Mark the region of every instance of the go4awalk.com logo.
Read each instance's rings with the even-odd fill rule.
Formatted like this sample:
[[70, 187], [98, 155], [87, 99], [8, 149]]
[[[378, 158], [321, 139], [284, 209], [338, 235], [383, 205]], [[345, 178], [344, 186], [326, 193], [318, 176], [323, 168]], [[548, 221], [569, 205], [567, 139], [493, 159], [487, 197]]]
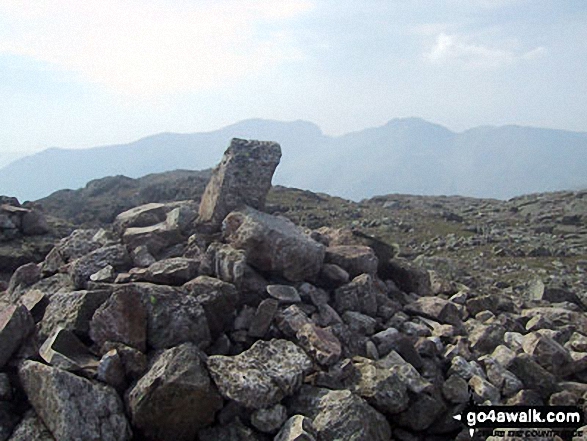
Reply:
[[472, 437], [478, 429], [492, 429], [505, 436], [543, 436], [547, 433], [572, 432], [585, 425], [585, 414], [582, 408], [575, 406], [481, 406], [469, 405], [460, 413], [453, 417], [467, 426]]

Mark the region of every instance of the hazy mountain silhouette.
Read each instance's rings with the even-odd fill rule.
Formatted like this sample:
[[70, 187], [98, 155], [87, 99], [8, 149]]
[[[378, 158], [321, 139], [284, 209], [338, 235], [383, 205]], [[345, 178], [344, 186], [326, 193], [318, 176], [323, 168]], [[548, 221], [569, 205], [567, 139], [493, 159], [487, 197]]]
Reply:
[[587, 133], [514, 126], [480, 127], [457, 133], [418, 118], [393, 119], [383, 126], [335, 137], [325, 136], [317, 125], [305, 121], [285, 122], [257, 119], [243, 121], [212, 132], [188, 134], [166, 133], [150, 136], [128, 144], [105, 146], [82, 150], [53, 148], [18, 160], [0, 169], [0, 194], [16, 195], [21, 199], [38, 199], [60, 189], [82, 187], [90, 180], [111, 175], [124, 175], [135, 178], [146, 174], [178, 169], [200, 170], [214, 166], [232, 137], [280, 141], [284, 153], [282, 162], [278, 168], [274, 183], [319, 191], [354, 199], [389, 193], [431, 194], [457, 194], [480, 197], [507, 198], [526, 193], [587, 187]]

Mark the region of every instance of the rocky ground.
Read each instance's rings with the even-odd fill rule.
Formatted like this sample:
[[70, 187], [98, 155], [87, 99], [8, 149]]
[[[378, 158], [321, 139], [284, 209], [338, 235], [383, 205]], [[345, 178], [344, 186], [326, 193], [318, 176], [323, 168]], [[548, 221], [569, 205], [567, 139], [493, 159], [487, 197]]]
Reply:
[[[452, 418], [469, 403], [523, 405], [576, 405], [587, 397], [587, 293], [585, 277], [587, 253], [587, 191], [524, 196], [506, 202], [456, 197], [383, 196], [356, 203], [320, 194], [278, 187], [268, 190], [281, 154], [277, 144], [234, 140], [206, 188], [188, 184], [205, 179], [188, 171], [177, 177], [151, 177], [150, 191], [139, 192], [145, 182], [118, 177], [95, 181], [79, 192], [59, 192], [43, 202], [48, 228], [34, 232], [36, 240], [50, 240], [47, 230], [64, 237], [54, 247], [34, 256], [13, 272], [0, 294], [0, 440], [331, 440], [470, 440], [468, 429]], [[11, 236], [4, 243], [24, 239], [23, 222], [12, 219]], [[16, 200], [4, 200], [5, 212], [25, 214]], [[54, 222], [56, 213], [68, 221]]]

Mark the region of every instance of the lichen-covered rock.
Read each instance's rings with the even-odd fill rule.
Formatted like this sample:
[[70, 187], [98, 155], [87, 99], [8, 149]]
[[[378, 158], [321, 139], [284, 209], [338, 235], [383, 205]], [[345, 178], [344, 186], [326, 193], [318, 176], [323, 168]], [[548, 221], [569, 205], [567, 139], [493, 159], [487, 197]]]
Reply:
[[312, 422], [312, 420], [302, 415], [294, 415], [285, 423], [274, 439], [274, 441], [316, 441], [317, 434]]
[[211, 375], [222, 395], [248, 408], [259, 409], [272, 406], [280, 402], [284, 397], [294, 394], [299, 388], [305, 375], [311, 370], [312, 363], [309, 357], [298, 347], [294, 343], [284, 340], [274, 339], [270, 341], [257, 341], [250, 349], [236, 356], [209, 356], [207, 363]]
[[0, 370], [8, 362], [14, 353], [31, 333], [35, 326], [33, 318], [27, 308], [23, 306], [10, 305], [0, 309]]
[[38, 441], [56, 441], [47, 428], [33, 410], [28, 410], [25, 415], [14, 430], [8, 441], [29, 441], [33, 440]]
[[290, 408], [292, 412], [303, 415], [311, 419], [317, 432], [317, 439], [325, 441], [345, 440], [354, 441], [389, 441], [391, 437], [391, 430], [386, 418], [374, 409], [363, 399], [347, 390], [338, 390], [334, 391], [327, 389], [304, 386], [294, 399]]
[[183, 257], [173, 257], [175, 258], [164, 259], [151, 264], [147, 269], [145, 277], [146, 281], [159, 284], [174, 285], [181, 285], [196, 277], [198, 273], [200, 265], [200, 261], [195, 259], [191, 259]]
[[321, 365], [328, 366], [337, 362], [342, 357], [342, 349], [340, 341], [334, 335], [330, 330], [321, 328], [313, 324], [305, 324], [297, 331], [296, 336], [299, 345]]
[[235, 248], [244, 250], [246, 255], [247, 263], [259, 270], [276, 274], [282, 276], [292, 282], [314, 279], [319, 273], [323, 263], [325, 251], [324, 246], [303, 233], [297, 226], [287, 219], [266, 214], [250, 208], [230, 213], [223, 222], [223, 232], [227, 242]]
[[70, 264], [68, 272], [71, 276], [76, 288], [81, 289], [85, 288], [89, 280], [91, 275], [110, 265], [117, 270], [123, 270], [130, 266], [131, 261], [125, 246], [121, 245], [112, 245], [97, 249], [84, 256], [77, 259]]
[[220, 226], [224, 218], [233, 210], [245, 205], [262, 210], [265, 204], [266, 197], [271, 185], [272, 176], [281, 158], [281, 148], [276, 142], [250, 141], [233, 138], [220, 163], [215, 169], [202, 197], [199, 209], [198, 223], [206, 226], [212, 231]]
[[343, 314], [347, 310], [361, 312], [370, 316], [375, 316], [377, 312], [377, 291], [374, 285], [374, 281], [372, 276], [367, 274], [363, 274], [356, 277], [349, 283], [340, 287], [335, 290], [335, 298], [334, 307], [339, 314]]
[[192, 441], [199, 430], [213, 422], [215, 413], [222, 407], [222, 400], [208, 374], [199, 349], [190, 342], [167, 350], [159, 355], [149, 370], [128, 393], [128, 405], [134, 426], [141, 431], [143, 439], [162, 441]]
[[124, 414], [124, 408], [122, 402], [114, 390], [108, 386], [95, 383], [68, 372], [32, 361], [25, 361], [19, 369], [19, 377], [28, 399], [56, 440], [120, 441], [129, 440], [132, 435], [128, 422]]

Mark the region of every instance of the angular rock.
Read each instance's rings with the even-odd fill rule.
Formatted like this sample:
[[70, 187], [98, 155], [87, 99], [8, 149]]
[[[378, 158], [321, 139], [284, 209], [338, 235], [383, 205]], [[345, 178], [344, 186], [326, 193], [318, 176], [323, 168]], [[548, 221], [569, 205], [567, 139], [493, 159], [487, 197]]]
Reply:
[[385, 369], [370, 360], [355, 357], [355, 362], [358, 372], [358, 378], [353, 390], [358, 395], [367, 400], [367, 402], [379, 411], [386, 415], [393, 415], [406, 410], [409, 404], [409, 398], [406, 386], [402, 381], [397, 374], [388, 369]]
[[101, 348], [107, 341], [118, 342], [145, 352], [146, 348], [147, 332], [147, 311], [140, 292], [136, 290], [131, 286], [123, 286], [116, 289], [106, 302], [105, 302], [94, 312], [90, 325], [90, 338]]
[[121, 233], [128, 228], [135, 227], [148, 227], [164, 221], [166, 218], [169, 209], [165, 204], [159, 203], [149, 203], [147, 204], [138, 206], [118, 214], [114, 220], [113, 225], [115, 229]]
[[473, 351], [483, 354], [491, 353], [496, 347], [503, 343], [504, 339], [504, 335], [506, 331], [504, 327], [496, 323], [494, 323], [487, 325], [481, 325], [477, 326], [470, 332], [469, 337], [470, 346]]
[[573, 362], [570, 354], [568, 350], [550, 337], [537, 332], [533, 332], [526, 335], [523, 340], [523, 351], [532, 356], [537, 363], [550, 372], [556, 374], [560, 372], [562, 368]]
[[274, 441], [316, 441], [317, 433], [310, 419], [302, 415], [294, 415], [285, 423], [274, 439]]
[[369, 336], [374, 333], [377, 322], [374, 318], [368, 316], [355, 311], [347, 311], [342, 314], [342, 318], [344, 322], [348, 325], [350, 330], [356, 333]]
[[481, 404], [488, 401], [493, 405], [499, 404], [500, 396], [500, 391], [488, 381], [478, 375], [474, 375], [469, 381], [468, 383], [473, 393], [473, 397], [477, 403]]
[[370, 316], [375, 316], [377, 312], [377, 292], [374, 284], [373, 277], [367, 274], [363, 274], [354, 278], [351, 282], [335, 290], [335, 302], [334, 307], [339, 314], [341, 314], [348, 310], [361, 312]]
[[226, 239], [234, 248], [245, 250], [247, 262], [258, 270], [277, 274], [293, 282], [314, 279], [319, 273], [323, 263], [325, 251], [324, 246], [303, 233], [297, 226], [287, 219], [269, 215], [249, 208], [230, 213], [223, 222], [223, 232]]
[[442, 386], [442, 391], [443, 395], [449, 402], [458, 404], [467, 403], [469, 400], [469, 387], [467, 382], [462, 377], [453, 374], [446, 379]]
[[133, 249], [131, 253], [131, 257], [134, 267], [145, 268], [149, 267], [152, 264], [156, 262], [156, 260], [149, 251], [147, 247], [142, 245]]
[[136, 349], [124, 345], [120, 343], [107, 342], [102, 348], [105, 353], [105, 355], [112, 351], [115, 351], [123, 366], [126, 378], [131, 382], [136, 380], [144, 374], [148, 367], [146, 355]]
[[278, 301], [274, 299], [264, 299], [258, 306], [255, 314], [249, 327], [248, 333], [251, 337], [258, 338], [264, 337], [268, 330], [277, 312], [279, 305]]
[[249, 141], [233, 138], [220, 163], [215, 169], [201, 199], [199, 210], [198, 224], [206, 225], [211, 232], [218, 228], [226, 216], [233, 210], [245, 205], [261, 210], [264, 208], [266, 197], [271, 185], [272, 176], [281, 158], [281, 149], [278, 143], [259, 141]]
[[47, 307], [49, 303], [48, 297], [41, 291], [37, 289], [31, 289], [24, 294], [20, 297], [19, 302], [27, 308], [31, 314], [35, 322], [38, 323], [43, 317], [45, 313]]
[[400, 426], [408, 428], [414, 431], [422, 431], [428, 429], [441, 415], [446, 409], [443, 402], [429, 395], [419, 394], [407, 410], [397, 416], [397, 421]]
[[409, 314], [421, 316], [434, 320], [441, 323], [450, 324], [454, 326], [460, 326], [462, 322], [461, 320], [459, 311], [455, 304], [439, 297], [423, 297], [405, 306], [404, 311]]
[[261, 432], [270, 434], [275, 433], [279, 430], [287, 419], [287, 409], [282, 404], [278, 404], [269, 408], [256, 410], [251, 416], [251, 423], [255, 428]]
[[340, 245], [326, 248], [325, 262], [331, 264], [337, 265], [345, 270], [349, 275], [351, 279], [363, 273], [373, 275], [377, 274], [378, 260], [373, 250], [369, 246], [353, 245]]
[[547, 398], [553, 393], [558, 391], [556, 377], [547, 371], [534, 361], [530, 355], [526, 354], [520, 354], [512, 361], [509, 370], [521, 380], [526, 388], [538, 392], [543, 398]]
[[306, 324], [312, 324], [312, 322], [308, 316], [296, 305], [292, 305], [279, 312], [276, 316], [276, 324], [280, 331], [288, 338], [294, 338], [299, 330]]
[[22, 290], [32, 285], [40, 280], [41, 276], [40, 267], [34, 263], [28, 263], [16, 269], [10, 279], [7, 290], [6, 290], [9, 296], [10, 301], [14, 302], [23, 294]]
[[162, 441], [172, 441], [193, 440], [199, 430], [213, 422], [215, 414], [222, 406], [222, 400], [209, 376], [203, 361], [203, 355], [197, 347], [189, 342], [167, 350], [159, 355], [149, 370], [128, 393], [128, 405], [134, 426], [142, 432], [143, 439]]
[[56, 330], [58, 326], [75, 332], [81, 336], [87, 336], [90, 329], [90, 322], [95, 312], [110, 296], [110, 292], [105, 290], [89, 291], [84, 290], [80, 291], [59, 293], [52, 296], [40, 325], [39, 333], [42, 338], [46, 338]]
[[11, 441], [56, 441], [47, 428], [33, 410], [28, 410], [23, 418], [14, 430], [11, 436], [8, 440]]
[[172, 285], [181, 285], [195, 278], [198, 274], [200, 264], [199, 260], [180, 257], [173, 257], [175, 258], [163, 259], [152, 264], [147, 268], [147, 272], [145, 276], [146, 281], [159, 284]]
[[200, 303], [204, 309], [212, 337], [216, 338], [224, 332], [228, 331], [233, 323], [239, 298], [239, 294], [234, 285], [212, 277], [206, 276], [200, 276], [183, 285], [183, 289]]
[[204, 308], [197, 299], [190, 295], [185, 294], [182, 289], [147, 283], [128, 284], [141, 293], [142, 302], [147, 306], [147, 346], [156, 349], [166, 349], [187, 342], [191, 342], [203, 349], [211, 344], [211, 336]]
[[266, 437], [259, 434], [242, 423], [238, 417], [237, 417], [228, 424], [215, 426], [201, 430], [198, 434], [198, 441], [267, 441]]
[[146, 247], [149, 253], [154, 256], [158, 256], [163, 250], [183, 241], [183, 237], [179, 228], [168, 225], [165, 221], [151, 226], [141, 227], [134, 227], [126, 229], [122, 237], [122, 241], [131, 249], [135, 249], [140, 246]]
[[50, 229], [44, 214], [36, 210], [28, 210], [22, 217], [21, 225], [21, 229], [24, 235], [30, 236], [41, 235], [48, 233]]
[[126, 249], [123, 245], [113, 245], [105, 247], [99, 248], [86, 255], [77, 259], [71, 263], [68, 271], [77, 289], [81, 289], [85, 288], [92, 275], [109, 265], [118, 270], [122, 270], [128, 268], [131, 262], [130, 257]]
[[283, 304], [293, 303], [297, 303], [301, 302], [301, 298], [297, 291], [295, 287], [286, 285], [268, 285], [266, 289], [269, 295]]
[[391, 437], [391, 429], [384, 416], [371, 407], [366, 401], [347, 390], [333, 390], [304, 386], [298, 396], [294, 397], [290, 410], [297, 414], [304, 415], [312, 420], [317, 433], [317, 439], [324, 441], [346, 440], [353, 441], [389, 441]]
[[103, 246], [103, 244], [94, 238], [98, 230], [90, 229], [76, 229], [68, 237], [61, 239], [53, 249], [49, 252], [44, 261], [41, 269], [44, 274], [53, 274], [58, 271], [61, 266], [83, 256], [84, 256]]
[[407, 362], [395, 351], [391, 351], [386, 357], [377, 362], [377, 366], [387, 369], [398, 377], [403, 384], [411, 391], [416, 394], [420, 394], [423, 392], [427, 392], [433, 389], [433, 385], [420, 374], [413, 365]]
[[19, 369], [19, 376], [28, 399], [56, 440], [83, 440], [121, 441], [131, 439], [131, 431], [125, 416], [123, 404], [114, 390], [108, 386], [97, 384], [68, 372], [32, 361], [25, 361]]
[[340, 341], [328, 329], [324, 329], [310, 323], [304, 325], [297, 331], [296, 336], [298, 342], [301, 347], [321, 365], [328, 366], [337, 362], [342, 357], [342, 349]]
[[210, 356], [207, 361], [208, 369], [222, 396], [231, 399], [248, 408], [259, 409], [272, 406], [280, 402], [282, 398], [294, 394], [301, 386], [304, 375], [308, 373], [312, 366], [310, 358], [298, 347], [294, 343], [284, 340], [274, 339], [270, 341], [258, 341], [248, 350], [238, 355], [230, 357], [224, 356]]
[[401, 290], [407, 293], [414, 293], [419, 296], [430, 296], [432, 293], [432, 288], [429, 274], [426, 270], [415, 265], [405, 260], [399, 259], [395, 259], [387, 262], [385, 269], [386, 276], [394, 281]]
[[0, 310], [0, 370], [5, 365], [24, 342], [34, 329], [35, 326], [34, 321], [29, 311], [23, 306], [9, 305]]
[[65, 370], [82, 374], [90, 378], [95, 374], [98, 366], [98, 360], [82, 342], [76, 337], [74, 333], [65, 329], [58, 327], [54, 332], [43, 344], [39, 350], [39, 354], [44, 361], [53, 366]]
[[115, 388], [120, 394], [127, 388], [126, 373], [124, 364], [117, 350], [113, 349], [104, 354], [99, 362], [95, 378]]
[[347, 271], [335, 264], [325, 263], [322, 268], [318, 280], [318, 285], [327, 289], [335, 289], [349, 282], [350, 276]]

